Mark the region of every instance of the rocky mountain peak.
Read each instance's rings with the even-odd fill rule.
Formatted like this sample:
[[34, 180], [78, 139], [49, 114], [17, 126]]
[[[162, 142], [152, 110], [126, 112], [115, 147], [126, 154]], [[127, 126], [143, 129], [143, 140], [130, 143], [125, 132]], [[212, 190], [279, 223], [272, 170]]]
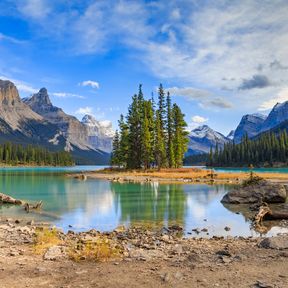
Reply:
[[17, 103], [21, 102], [16, 86], [10, 81], [6, 80], [0, 80], [0, 103], [3, 105], [9, 106], [13, 106]]
[[52, 104], [49, 97], [48, 92], [46, 88], [41, 88], [38, 93], [34, 94], [30, 99], [30, 101], [34, 103], [34, 104], [48, 106], [52, 106]]
[[89, 125], [94, 125], [99, 123], [94, 116], [88, 114], [83, 117], [81, 122], [84, 124], [88, 125], [91, 126]]
[[32, 110], [39, 114], [43, 116], [45, 114], [49, 113], [62, 112], [62, 109], [54, 106], [51, 102], [48, 92], [46, 88], [41, 88], [38, 93], [33, 94], [30, 98], [26, 98], [22, 99], [25, 104], [29, 105]]
[[224, 137], [225, 139], [225, 136], [220, 133], [216, 131], [215, 131], [207, 125], [203, 125], [194, 129], [190, 132], [189, 136], [193, 137], [204, 138], [220, 138]]
[[192, 155], [206, 153], [208, 153], [211, 147], [214, 149], [217, 144], [219, 148], [223, 148], [224, 144], [230, 141], [230, 139], [229, 139], [220, 133], [214, 130], [207, 125], [203, 125], [194, 129], [190, 132], [188, 137], [189, 137], [188, 151], [186, 154], [187, 156]]
[[231, 140], [235, 139], [234, 138], [235, 132], [235, 130], [231, 130], [227, 136], [226, 137]]
[[243, 116], [240, 122], [235, 131], [234, 138], [235, 143], [237, 143], [241, 142], [242, 138], [247, 134], [248, 137], [251, 138], [257, 135], [259, 132], [267, 116], [257, 113], [253, 114], [247, 114]]
[[273, 108], [265, 121], [262, 126], [261, 131], [262, 132], [269, 130], [275, 127], [280, 124], [280, 123], [285, 121], [288, 120], [288, 101], [286, 101], [282, 103], [277, 103]]

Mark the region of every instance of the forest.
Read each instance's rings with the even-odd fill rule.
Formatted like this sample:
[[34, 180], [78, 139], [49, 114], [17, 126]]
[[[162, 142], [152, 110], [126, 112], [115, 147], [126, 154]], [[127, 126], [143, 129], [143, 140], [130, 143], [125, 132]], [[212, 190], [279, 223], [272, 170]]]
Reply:
[[246, 134], [242, 140], [240, 144], [231, 143], [225, 144], [223, 149], [218, 149], [217, 145], [214, 151], [211, 148], [208, 158], [208, 166], [247, 166], [251, 165], [258, 166], [273, 166], [274, 163], [282, 163], [283, 165], [287, 165], [288, 157], [288, 138], [286, 130], [285, 130], [276, 134], [271, 132], [267, 133], [261, 135], [255, 139], [249, 139]]
[[44, 148], [37, 146], [27, 145], [29, 146], [23, 146], [18, 144], [14, 144], [9, 142], [0, 146], [0, 165], [26, 165], [49, 166], [70, 166], [75, 164], [74, 161], [69, 153], [65, 151], [51, 152]]
[[188, 140], [186, 129], [187, 124], [184, 119], [184, 115], [179, 107], [176, 103], [172, 103], [170, 94], [165, 92], [161, 83], [158, 90], [158, 100], [156, 104], [152, 95], [151, 99], [145, 100], [142, 90], [142, 85], [139, 86], [139, 92], [132, 97], [132, 102], [129, 106], [127, 116], [120, 115], [119, 126], [119, 131], [116, 132], [113, 142], [113, 148], [111, 160], [111, 164], [128, 169], [132, 169], [167, 168], [177, 168], [183, 165], [184, 152], [186, 152]]

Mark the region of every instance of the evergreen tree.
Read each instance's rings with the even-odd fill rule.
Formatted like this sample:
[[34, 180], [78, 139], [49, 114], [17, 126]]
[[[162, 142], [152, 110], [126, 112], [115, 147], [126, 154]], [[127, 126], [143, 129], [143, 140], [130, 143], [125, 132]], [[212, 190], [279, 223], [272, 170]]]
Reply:
[[172, 112], [173, 118], [174, 143], [174, 147], [175, 167], [177, 168], [181, 167], [183, 164], [183, 160], [185, 152], [187, 151], [188, 137], [187, 138], [188, 132], [184, 129], [188, 126], [187, 125], [184, 119], [184, 115], [181, 111], [180, 107], [176, 104], [173, 104]]
[[210, 156], [208, 165], [215, 166], [248, 166], [251, 164], [254, 166], [269, 165], [273, 165], [273, 163], [278, 162], [287, 165], [288, 159], [288, 152], [287, 154], [288, 144], [287, 133], [285, 129], [284, 131], [278, 131], [278, 133], [266, 133], [262, 135], [255, 139], [249, 139], [247, 135], [244, 136], [240, 144], [231, 143], [225, 144], [223, 150], [218, 150], [217, 146], [212, 155], [212, 162]]
[[186, 124], [184, 120], [184, 116], [179, 107], [175, 104], [172, 106], [170, 95], [168, 93], [165, 101], [165, 92], [161, 84], [159, 88], [158, 103], [158, 109], [155, 110], [155, 105], [153, 96], [151, 100], [145, 100], [142, 90], [142, 86], [140, 84], [138, 94], [132, 97], [132, 102], [129, 106], [126, 122], [122, 114], [119, 121], [119, 133], [116, 133], [113, 143], [113, 150], [111, 164], [121, 166], [130, 169], [136, 169], [143, 168], [148, 169], [156, 164], [157, 168], [167, 167], [167, 163], [171, 167], [178, 167], [182, 166], [183, 158], [185, 152], [187, 148], [187, 134], [185, 131]]
[[4, 164], [13, 165], [50, 165], [59, 166], [57, 165], [66, 166], [70, 166], [75, 164], [71, 156], [68, 152], [64, 151], [55, 152], [51, 152], [46, 149], [42, 147], [29, 145], [28, 146], [24, 146], [8, 142], [0, 146], [0, 163]]
[[115, 135], [113, 139], [112, 148], [111, 163], [112, 165], [116, 165], [120, 167], [121, 166], [120, 153], [120, 140], [118, 130], [116, 130]]
[[168, 166], [171, 168], [175, 166], [175, 159], [173, 143], [173, 117], [171, 103], [171, 99], [169, 91], [167, 94], [167, 100], [166, 104], [167, 110], [167, 152]]

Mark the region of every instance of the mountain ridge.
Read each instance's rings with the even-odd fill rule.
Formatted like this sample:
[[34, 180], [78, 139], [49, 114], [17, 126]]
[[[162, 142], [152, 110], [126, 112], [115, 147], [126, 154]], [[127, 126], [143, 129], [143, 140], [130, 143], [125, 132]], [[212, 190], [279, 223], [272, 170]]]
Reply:
[[41, 88], [38, 92], [28, 98], [21, 99], [15, 84], [8, 80], [0, 80], [0, 144], [9, 141], [25, 145], [31, 144], [45, 147], [52, 151], [58, 151], [63, 150], [70, 151], [78, 164], [86, 163], [93, 164], [108, 164], [110, 157], [108, 153], [92, 146], [86, 140], [86, 128], [76, 117], [68, 115], [60, 108], [53, 105], [50, 99], [46, 88]]

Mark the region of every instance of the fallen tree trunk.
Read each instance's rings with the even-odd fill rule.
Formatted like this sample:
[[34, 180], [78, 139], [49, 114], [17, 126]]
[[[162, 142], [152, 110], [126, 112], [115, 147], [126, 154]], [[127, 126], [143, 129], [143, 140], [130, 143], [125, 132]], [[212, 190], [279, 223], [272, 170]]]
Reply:
[[0, 203], [3, 202], [1, 203], [7, 204], [22, 205], [25, 203], [23, 201], [18, 199], [14, 199], [14, 198], [2, 193], [0, 193]]
[[19, 205], [24, 206], [25, 211], [28, 213], [31, 211], [29, 210], [39, 210], [41, 209], [43, 204], [42, 201], [36, 202], [38, 203], [33, 204], [17, 199], [14, 198], [10, 196], [3, 193], [0, 193], [0, 204], [8, 204]]

